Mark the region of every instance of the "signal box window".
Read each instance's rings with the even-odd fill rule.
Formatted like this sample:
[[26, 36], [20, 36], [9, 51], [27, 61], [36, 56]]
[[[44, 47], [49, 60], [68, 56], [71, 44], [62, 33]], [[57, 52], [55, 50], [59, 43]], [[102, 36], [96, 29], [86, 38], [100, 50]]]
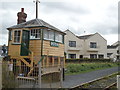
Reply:
[[15, 30], [14, 33], [14, 43], [20, 43], [20, 39], [21, 31], [19, 30]]

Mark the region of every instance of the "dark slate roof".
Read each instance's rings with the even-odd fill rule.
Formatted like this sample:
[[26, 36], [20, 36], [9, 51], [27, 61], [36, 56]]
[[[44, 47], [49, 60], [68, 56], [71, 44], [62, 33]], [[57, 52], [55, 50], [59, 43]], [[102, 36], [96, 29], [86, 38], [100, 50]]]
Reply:
[[107, 49], [114, 49], [118, 47], [120, 45], [116, 44], [118, 45], [109, 45], [108, 44]]
[[7, 30], [12, 29], [25, 28], [29, 28], [32, 27], [30, 28], [35, 27], [46, 27], [57, 31], [62, 32], [62, 31], [55, 27], [40, 19], [32, 19], [32, 20], [22, 23], [12, 26], [6, 29], [9, 29]]
[[77, 36], [78, 38], [83, 39], [87, 39], [95, 34], [89, 34], [89, 35]]

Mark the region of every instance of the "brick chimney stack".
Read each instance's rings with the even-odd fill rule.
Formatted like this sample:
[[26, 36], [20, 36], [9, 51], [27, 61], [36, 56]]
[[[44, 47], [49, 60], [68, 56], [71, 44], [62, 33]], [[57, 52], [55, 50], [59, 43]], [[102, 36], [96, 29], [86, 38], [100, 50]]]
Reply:
[[18, 16], [17, 23], [18, 24], [25, 22], [26, 22], [27, 15], [28, 14], [24, 13], [24, 8], [21, 8], [21, 12], [18, 12], [17, 15]]

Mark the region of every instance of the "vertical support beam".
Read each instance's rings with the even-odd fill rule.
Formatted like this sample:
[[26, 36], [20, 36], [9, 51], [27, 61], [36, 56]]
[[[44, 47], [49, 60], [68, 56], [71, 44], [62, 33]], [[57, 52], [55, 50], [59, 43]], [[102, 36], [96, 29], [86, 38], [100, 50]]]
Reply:
[[63, 68], [65, 68], [65, 60], [66, 60], [64, 56], [64, 63], [62, 64], [64, 64]]
[[49, 59], [47, 55], [46, 63], [46, 67], [50, 66], [49, 65]]
[[42, 66], [44, 69], [45, 65], [45, 57], [42, 61]]
[[60, 67], [60, 56], [58, 56], [58, 64]]
[[54, 66], [54, 56], [52, 56], [52, 66]]
[[[39, 80], [38, 83], [40, 89], [41, 87], [41, 61], [38, 66], [39, 66], [39, 71], [38, 80]], [[41, 56], [41, 58], [42, 58], [42, 57]]]
[[31, 52], [31, 69], [33, 66], [33, 52]]

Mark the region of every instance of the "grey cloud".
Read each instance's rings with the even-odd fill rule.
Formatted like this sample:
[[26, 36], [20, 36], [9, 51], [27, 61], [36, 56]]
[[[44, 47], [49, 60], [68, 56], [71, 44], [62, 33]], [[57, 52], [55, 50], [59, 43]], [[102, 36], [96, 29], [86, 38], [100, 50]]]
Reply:
[[76, 13], [74, 14], [78, 13], [82, 14], [86, 14], [90, 13], [90, 11], [84, 8], [79, 6], [75, 6], [74, 4], [74, 6], [68, 3], [62, 2], [51, 2], [53, 3], [49, 2], [43, 2], [45, 12], [48, 13], [46, 12], [51, 12], [60, 11], [64, 13], [64, 14], [67, 13], [65, 14], [70, 13]]
[[91, 28], [91, 32], [98, 32], [102, 34], [103, 35], [114, 34], [118, 34], [118, 28], [116, 24], [116, 26], [112, 26], [108, 25], [110, 26], [101, 24], [98, 25], [99, 24], [95, 25], [93, 26], [95, 27]]

